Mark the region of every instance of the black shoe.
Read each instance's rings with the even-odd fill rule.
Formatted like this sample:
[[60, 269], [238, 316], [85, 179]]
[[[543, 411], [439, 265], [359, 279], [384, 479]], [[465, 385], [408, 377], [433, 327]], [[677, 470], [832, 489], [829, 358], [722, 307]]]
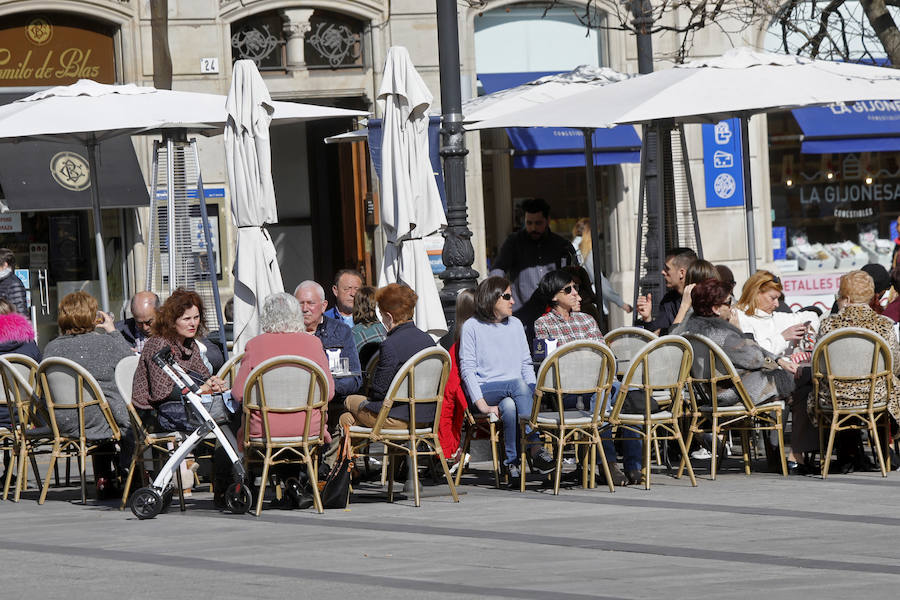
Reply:
[[[619, 487], [627, 485], [629, 481], [628, 477], [620, 470], [616, 464], [608, 464], [613, 486]], [[606, 480], [604, 472], [601, 470], [596, 477], [601, 484], [606, 485]]]
[[630, 470], [625, 473], [627, 478], [629, 485], [639, 485], [644, 483], [644, 479], [643, 474], [641, 470]]
[[292, 507], [303, 510], [311, 507], [314, 503], [314, 499], [311, 491], [308, 485], [304, 485], [298, 480], [294, 478], [289, 478], [285, 483], [285, 487], [286, 497], [291, 499]]
[[512, 465], [510, 464], [506, 466], [508, 480], [508, 484], [510, 488], [514, 488], [519, 487], [519, 482], [521, 475], [520, 467], [517, 465]]
[[280, 498], [275, 498], [270, 501], [268, 505], [269, 509], [287, 510], [291, 510], [296, 507], [294, 502], [290, 496], [286, 493]]
[[540, 475], [546, 475], [556, 471], [556, 462], [548, 451], [542, 448], [531, 456], [531, 470]]

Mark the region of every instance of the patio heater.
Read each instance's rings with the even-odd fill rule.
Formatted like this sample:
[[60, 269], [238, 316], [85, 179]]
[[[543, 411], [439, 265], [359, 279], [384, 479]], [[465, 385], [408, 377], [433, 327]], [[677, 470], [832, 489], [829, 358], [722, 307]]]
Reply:
[[163, 300], [179, 287], [196, 292], [204, 302], [204, 319], [211, 330], [217, 330], [218, 339], [227, 360], [221, 304], [218, 286], [218, 273], [221, 269], [221, 257], [217, 255], [209, 220], [199, 163], [196, 139], [187, 139], [185, 129], [163, 131], [163, 139], [154, 141], [150, 203], [151, 212], [147, 267], [147, 289], [154, 292]]

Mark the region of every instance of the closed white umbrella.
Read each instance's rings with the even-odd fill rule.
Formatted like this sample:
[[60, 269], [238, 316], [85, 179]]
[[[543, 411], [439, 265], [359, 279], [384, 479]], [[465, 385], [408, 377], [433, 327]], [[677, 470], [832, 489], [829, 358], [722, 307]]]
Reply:
[[[100, 223], [100, 195], [96, 175], [96, 145], [103, 140], [122, 135], [149, 134], [165, 129], [187, 129], [207, 135], [221, 134], [226, 121], [225, 96], [220, 95], [157, 89], [132, 84], [122, 85], [109, 85], [81, 79], [75, 84], [51, 88], [0, 107], [0, 141], [12, 141], [19, 139], [82, 143], [87, 149], [91, 181], [96, 249], [101, 290], [101, 305], [104, 310], [109, 309], [105, 256]], [[287, 102], [273, 102], [273, 119], [287, 123], [323, 118], [361, 116], [368, 113], [327, 107]]]
[[231, 193], [232, 213], [237, 231], [237, 242], [234, 269], [234, 352], [240, 354], [248, 341], [260, 332], [259, 316], [262, 303], [269, 294], [285, 291], [275, 249], [265, 225], [277, 223], [277, 210], [271, 168], [271, 154], [269, 130], [273, 109], [270, 95], [254, 63], [249, 60], [239, 60], [234, 65], [232, 81], [226, 104], [228, 118], [225, 129], [226, 166]]
[[378, 280], [380, 286], [395, 282], [405, 283], [417, 292], [418, 298], [414, 319], [418, 328], [436, 335], [446, 334], [447, 327], [437, 289], [422, 238], [439, 230], [446, 222], [437, 186], [429, 157], [428, 133], [429, 117], [428, 110], [434, 98], [414, 67], [406, 49], [402, 47], [391, 47], [388, 51], [383, 78], [377, 98], [383, 113], [381, 209], [382, 224], [388, 242]]

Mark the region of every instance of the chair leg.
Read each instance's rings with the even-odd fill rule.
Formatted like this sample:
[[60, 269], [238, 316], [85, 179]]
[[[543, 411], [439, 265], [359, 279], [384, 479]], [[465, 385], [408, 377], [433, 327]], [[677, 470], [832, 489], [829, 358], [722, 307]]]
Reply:
[[415, 507], [420, 507], [419, 479], [418, 470], [418, 462], [417, 441], [415, 437], [409, 442], [410, 446], [409, 454], [412, 465], [411, 466], [412, 471], [407, 475], [407, 482], [412, 481], [414, 488]]
[[[558, 495], [561, 476], [563, 457], [563, 453], [565, 442], [564, 429], [560, 429], [558, 434], [559, 436], [557, 444], [556, 461], [556, 470], [554, 476], [554, 495]], [[583, 472], [585, 469], [585, 465], [582, 466]]]
[[[787, 463], [785, 453], [784, 430], [784, 423], [783, 412], [779, 409], [776, 414], [777, 424], [778, 449], [780, 453], [780, 460], [782, 468], [783, 477], [788, 477]], [[821, 452], [821, 445], [820, 450]]]
[[66, 459], [66, 467], [65, 465], [66, 473], [65, 484], [68, 488], [71, 484], [70, 480], [71, 464], [71, 457], [67, 456]]
[[308, 449], [304, 449], [304, 461], [307, 471], [313, 494], [314, 504], [318, 514], [323, 514], [324, 510], [318, 488], [317, 469], [313, 461], [310, 457]]
[[526, 466], [527, 442], [525, 434], [525, 426], [520, 426], [520, 463], [519, 467], [520, 475], [520, 492], [525, 493], [526, 474]]
[[[83, 446], [79, 449], [78, 460], [78, 466], [79, 470], [82, 504], [82, 505], [86, 505], [86, 461], [87, 455]], [[95, 472], [94, 476], [96, 481], [97, 476]]]
[[396, 469], [395, 454], [391, 453], [387, 446], [385, 446], [385, 461], [388, 465], [388, 478], [387, 482], [388, 488], [388, 501], [393, 504], [393, 486], [396, 473]]
[[644, 461], [642, 467], [643, 467], [645, 483], [644, 484], [645, 490], [650, 490], [651, 456], [651, 447], [654, 443], [653, 432], [651, 424], [648, 421], [645, 425], [644, 438], [644, 444], [643, 448], [644, 452]]
[[387, 473], [387, 466], [388, 450], [387, 446], [383, 446], [382, 457], [381, 480], [381, 484], [384, 485], [386, 481]]
[[467, 425], [465, 438], [461, 447], [462, 449], [460, 453], [461, 460], [458, 464], [455, 479], [455, 485], [459, 487], [462, 474], [466, 466], [466, 462], [465, 458], [468, 453], [472, 429], [471, 426]]
[[[681, 432], [679, 427], [677, 421], [673, 421], [673, 428], [676, 440], [680, 447], [680, 449], [683, 454], [687, 452]], [[688, 473], [692, 486], [697, 487], [697, 482], [691, 464], [688, 460], [687, 465]], [[713, 438], [717, 442], [717, 436]]]
[[741, 430], [741, 436], [742, 456], [744, 463], [745, 474], [749, 476], [751, 472], [750, 451], [749, 434], [748, 430]]
[[[600, 460], [604, 474], [610, 493], [615, 493], [615, 488], [612, 479], [606, 455], [602, 443], [602, 439], [599, 433], [599, 430], [595, 430], [594, 437], [594, 449], [599, 450]], [[591, 475], [593, 479], [593, 470], [592, 468]]]
[[42, 505], [45, 501], [47, 492], [49, 488], [51, 478], [54, 472], [54, 466], [56, 465], [59, 455], [60, 449], [58, 443], [55, 442], [51, 455], [49, 466], [48, 464], [47, 476], [40, 495], [38, 504]]
[[[692, 418], [688, 433], [688, 437], [686, 443], [686, 447], [690, 449], [693, 439], [695, 430], [698, 424], [699, 417], [695, 415]], [[678, 479], [682, 477], [686, 462], [690, 461], [690, 456], [683, 453], [675, 478]]]
[[837, 430], [837, 415], [833, 415], [830, 428], [828, 441], [825, 453], [822, 456], [822, 477], [823, 479], [827, 478], [828, 471], [830, 464], [834, 441]]
[[712, 418], [711, 439], [710, 443], [711, 449], [711, 462], [710, 467], [711, 479], [715, 482], [717, 473], [718, 461], [718, 439], [719, 429], [718, 416], [713, 412]]
[[6, 467], [6, 474], [3, 495], [3, 500], [8, 499], [8, 493], [12, 478], [12, 473], [18, 470], [18, 455], [14, 444], [11, 449], [12, 451], [9, 457], [9, 461]]
[[263, 462], [263, 466], [256, 509], [255, 513], [257, 517], [260, 515], [268, 480], [268, 475], [271, 458], [271, 448], [267, 446], [265, 456]]
[[874, 417], [871, 413], [868, 420], [869, 431], [871, 438], [874, 442], [875, 450], [877, 454], [880, 469], [883, 477], [887, 477], [887, 472], [883, 454], [881, 450], [881, 445], [878, 433], [878, 429]]
[[892, 469], [891, 461], [890, 442], [890, 418], [888, 415], [884, 415], [884, 419], [883, 420], [885, 425], [884, 430], [884, 437], [885, 435], [884, 444], [885, 452], [884, 452], [886, 468], [889, 473]]
[[[27, 489], [27, 482], [28, 460], [27, 456], [34, 460], [33, 454], [29, 453], [29, 448], [27, 442], [23, 441], [20, 447], [18, 466], [18, 472], [14, 500], [17, 503], [20, 499], [20, 495], [22, 491]], [[35, 471], [35, 476], [37, 483], [41, 488], [41, 492], [43, 492], [42, 482], [37, 471]]]
[[119, 508], [120, 510], [124, 510], [128, 499], [131, 485], [136, 467], [139, 454], [143, 452], [144, 448], [141, 447], [141, 445], [136, 443], [135, 447], [135, 451], [129, 468], [129, 472], [125, 482], [122, 497], [122, 501]]
[[499, 437], [496, 424], [492, 422], [489, 425], [489, 433], [492, 456], [492, 463], [494, 474], [495, 486], [498, 490], [500, 487], [500, 469], [498, 451], [499, 453]]
[[458, 494], [451, 475], [441, 446], [439, 441], [435, 436], [434, 441], [434, 449], [442, 468], [446, 480], [450, 489], [454, 502], [459, 502]]

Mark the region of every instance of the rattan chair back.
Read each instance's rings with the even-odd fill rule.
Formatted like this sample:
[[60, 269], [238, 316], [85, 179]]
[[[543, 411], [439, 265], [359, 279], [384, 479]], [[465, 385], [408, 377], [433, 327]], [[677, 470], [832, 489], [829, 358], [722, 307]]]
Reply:
[[240, 364], [245, 354], [243, 353], [234, 354], [227, 360], [219, 370], [216, 375], [225, 381], [229, 389], [232, 387], [240, 367]]
[[615, 358], [611, 350], [601, 343], [586, 340], [566, 344], [558, 348], [543, 361], [538, 373], [531, 421], [536, 421], [541, 408], [542, 400], [550, 400], [558, 413], [561, 425], [565, 426], [566, 413], [563, 400], [566, 396], [575, 395], [587, 397], [594, 395], [593, 423], [597, 423], [598, 415], [604, 415], [609, 401], [609, 394], [615, 373]]
[[648, 342], [658, 338], [656, 334], [648, 330], [637, 327], [621, 327], [611, 331], [604, 336], [604, 341], [613, 353], [617, 362], [617, 376], [623, 377], [633, 358]]
[[440, 346], [434, 346], [419, 351], [404, 363], [392, 380], [372, 432], [377, 435], [393, 406], [407, 404], [409, 408], [409, 427], [411, 435], [420, 423], [415, 411], [429, 404], [434, 404], [434, 419], [429, 425], [432, 431], [437, 431], [446, 383], [449, 375], [451, 360], [448, 352]]
[[[50, 419], [50, 425], [56, 437], [68, 439], [86, 439], [86, 427], [85, 410], [92, 406], [98, 406], [111, 431], [110, 439], [120, 440], [121, 433], [99, 384], [93, 376], [80, 365], [71, 360], [60, 357], [46, 358], [40, 363], [36, 374], [36, 378], [42, 393]], [[74, 413], [77, 419], [78, 428], [77, 433], [71, 431], [61, 432], [58, 425], [60, 416], [65, 413]]]
[[[812, 358], [813, 376], [817, 402], [819, 387], [825, 383], [831, 402], [831, 410], [838, 410], [839, 395], [838, 388], [843, 384], [853, 384], [860, 387], [867, 387], [867, 409], [872, 410], [875, 405], [886, 404], [891, 391], [893, 381], [892, 374], [893, 367], [891, 353], [885, 340], [873, 331], [857, 327], [847, 327], [830, 332], [817, 341]], [[876, 397], [879, 382], [883, 384], [886, 395], [880, 398]]]

